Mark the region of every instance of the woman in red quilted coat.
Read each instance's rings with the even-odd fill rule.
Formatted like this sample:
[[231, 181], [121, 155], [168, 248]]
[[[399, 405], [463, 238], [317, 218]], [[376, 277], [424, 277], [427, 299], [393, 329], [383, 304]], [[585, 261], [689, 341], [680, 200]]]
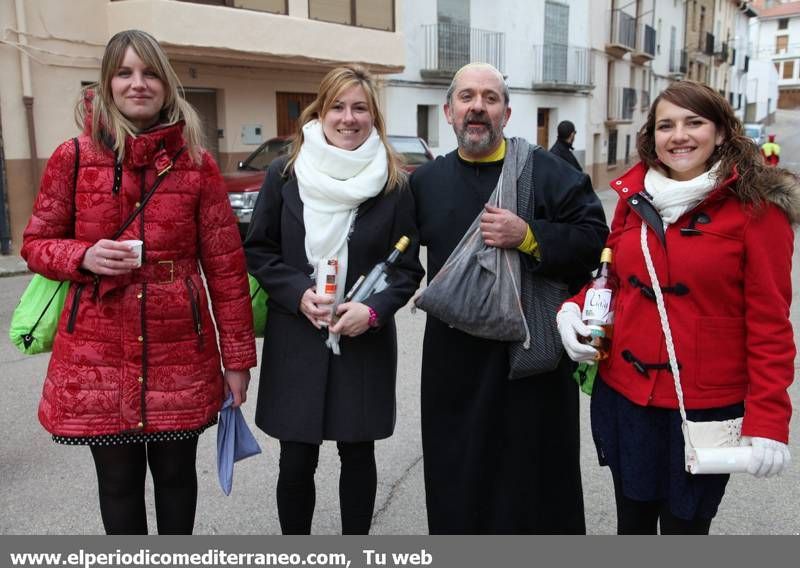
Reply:
[[[800, 221], [800, 189], [796, 178], [787, 171], [766, 166], [724, 97], [706, 85], [683, 80], [668, 87], [655, 100], [637, 140], [640, 162], [610, 185], [620, 195], [607, 245], [614, 253], [612, 268], [620, 280], [613, 307], [614, 328], [609, 357], [600, 362], [591, 404], [592, 431], [601, 464], [609, 466], [614, 483], [619, 534], [669, 534], [706, 534], [721, 502], [730, 475], [687, 473], [678, 393], [679, 384], [688, 421], [703, 423], [733, 421], [743, 436], [740, 442], [735, 427], [726, 432], [728, 446], [751, 441], [752, 455], [742, 466], [757, 477], [777, 475], [790, 464], [788, 441], [791, 404], [787, 390], [793, 380], [795, 348], [789, 311], [792, 295], [791, 266], [794, 237], [791, 225]], [[587, 289], [563, 305], [557, 317], [565, 349], [574, 361], [593, 360], [599, 353], [577, 339], [590, 333], [580, 319]], [[690, 447], [711, 448], [711, 441], [700, 444], [689, 435]]]
[[[215, 162], [201, 146], [198, 115], [179, 94], [179, 80], [156, 40], [144, 32], [131, 30], [118, 33], [106, 45], [99, 82], [78, 106], [76, 116], [85, 127], [84, 134], [59, 146], [48, 161], [31, 219], [25, 231], [22, 253], [32, 271], [53, 279], [70, 281], [70, 289], [58, 328], [39, 409], [40, 421], [58, 443], [89, 446], [96, 466], [103, 523], [108, 534], [147, 534], [144, 485], [148, 464], [153, 476], [158, 533], [163, 534], [191, 534], [197, 498], [196, 451], [199, 434], [215, 423], [225, 392], [231, 392], [238, 407], [246, 397], [250, 369], [256, 362], [245, 262], [237, 227]], [[150, 200], [118, 239], [109, 240], [157, 184]], [[134, 251], [122, 241], [135, 239], [144, 241], [140, 268]]]

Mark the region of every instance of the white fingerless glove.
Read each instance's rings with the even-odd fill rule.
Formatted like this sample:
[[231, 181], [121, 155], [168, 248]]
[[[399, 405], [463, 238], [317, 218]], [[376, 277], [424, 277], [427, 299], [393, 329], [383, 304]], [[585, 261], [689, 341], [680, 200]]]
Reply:
[[588, 337], [592, 331], [582, 322], [580, 309], [578, 305], [572, 302], [568, 302], [563, 305], [556, 318], [558, 328], [564, 348], [570, 359], [576, 362], [585, 362], [593, 364], [598, 354], [597, 350], [591, 346], [583, 343], [579, 340], [579, 336]]
[[[791, 464], [791, 458], [788, 445], [768, 438], [756, 437], [749, 438], [752, 445], [752, 455], [747, 467], [747, 472], [759, 478], [764, 477], [771, 477], [779, 474]], [[743, 437], [743, 442], [747, 443], [748, 437]]]

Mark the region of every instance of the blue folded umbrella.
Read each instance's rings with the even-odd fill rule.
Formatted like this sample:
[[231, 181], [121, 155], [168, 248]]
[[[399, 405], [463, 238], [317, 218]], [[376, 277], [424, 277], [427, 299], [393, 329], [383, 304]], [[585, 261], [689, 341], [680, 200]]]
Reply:
[[217, 435], [217, 460], [219, 480], [222, 490], [226, 495], [230, 495], [232, 486], [234, 463], [251, 456], [261, 453], [261, 449], [245, 421], [240, 408], [232, 408], [233, 395], [229, 393], [220, 411]]

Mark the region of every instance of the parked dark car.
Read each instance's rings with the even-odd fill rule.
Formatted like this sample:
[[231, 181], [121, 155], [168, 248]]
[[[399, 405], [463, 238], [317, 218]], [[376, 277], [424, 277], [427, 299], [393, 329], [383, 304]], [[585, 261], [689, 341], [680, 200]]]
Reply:
[[[288, 152], [291, 139], [287, 137], [275, 137], [266, 141], [254, 151], [244, 161], [239, 162], [237, 172], [222, 174], [231, 205], [238, 219], [240, 232], [243, 239], [246, 234], [258, 194], [266, 174], [266, 170], [272, 161]], [[389, 135], [388, 139], [395, 151], [402, 155], [405, 163], [404, 168], [409, 174], [421, 165], [433, 159], [433, 155], [424, 140], [418, 137]]]

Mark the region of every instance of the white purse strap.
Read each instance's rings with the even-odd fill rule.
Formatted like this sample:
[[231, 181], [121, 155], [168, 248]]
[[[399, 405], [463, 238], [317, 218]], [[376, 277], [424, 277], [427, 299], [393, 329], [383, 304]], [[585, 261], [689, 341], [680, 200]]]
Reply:
[[641, 246], [647, 269], [651, 282], [655, 297], [661, 325], [665, 338], [669, 361], [673, 376], [682, 423], [681, 427], [686, 447], [693, 447], [689, 438], [688, 432], [687, 421], [682, 389], [680, 381], [680, 374], [675, 349], [662, 292], [649, 249], [647, 238], [647, 224], [643, 221], [641, 227]]

